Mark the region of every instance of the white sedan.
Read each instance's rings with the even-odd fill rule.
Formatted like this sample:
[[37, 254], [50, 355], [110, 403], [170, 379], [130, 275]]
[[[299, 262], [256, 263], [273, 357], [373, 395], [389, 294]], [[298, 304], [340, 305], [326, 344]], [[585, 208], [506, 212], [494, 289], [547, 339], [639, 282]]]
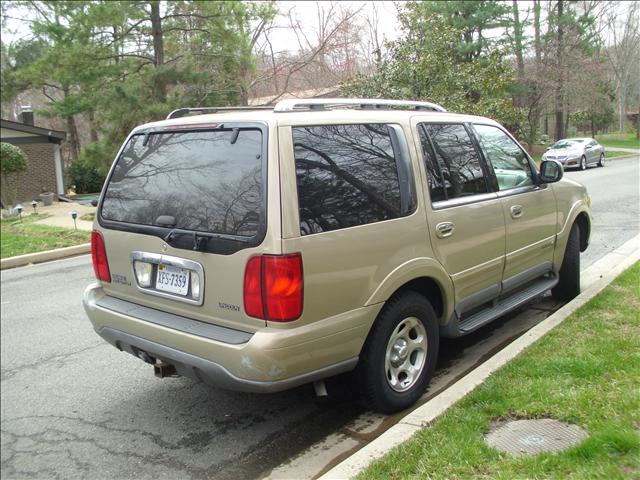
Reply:
[[604, 147], [592, 138], [569, 138], [560, 140], [550, 146], [548, 150], [542, 156], [542, 160], [555, 160], [561, 163], [565, 168], [576, 167], [582, 170], [586, 170], [589, 165], [596, 165], [603, 168], [605, 161]]

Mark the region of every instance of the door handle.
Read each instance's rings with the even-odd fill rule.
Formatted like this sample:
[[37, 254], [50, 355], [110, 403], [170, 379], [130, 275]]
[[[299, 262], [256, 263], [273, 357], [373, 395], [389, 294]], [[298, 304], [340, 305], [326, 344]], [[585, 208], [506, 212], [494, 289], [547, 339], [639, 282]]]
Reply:
[[523, 207], [520, 205], [514, 205], [510, 207], [510, 210], [512, 218], [518, 218], [522, 216], [523, 211]]
[[452, 235], [453, 232], [455, 227], [454, 223], [450, 222], [441, 222], [436, 225], [436, 235], [440, 238], [444, 238]]

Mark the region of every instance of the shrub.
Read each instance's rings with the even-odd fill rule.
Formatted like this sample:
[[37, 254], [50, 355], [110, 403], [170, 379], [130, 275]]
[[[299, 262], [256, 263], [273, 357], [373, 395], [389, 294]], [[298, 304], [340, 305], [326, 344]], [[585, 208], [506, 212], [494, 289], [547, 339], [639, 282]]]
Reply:
[[105, 178], [105, 176], [99, 173], [97, 169], [89, 164], [84, 159], [80, 159], [71, 164], [67, 171], [70, 183], [75, 186], [76, 193], [92, 193], [99, 192], [102, 188]]
[[[23, 150], [16, 146], [8, 143], [2, 142], [0, 145], [0, 172], [2, 184], [2, 201], [4, 205], [14, 204], [16, 197], [20, 173], [26, 170], [28, 165], [26, 156]], [[9, 179], [12, 175], [16, 180], [10, 186]]]

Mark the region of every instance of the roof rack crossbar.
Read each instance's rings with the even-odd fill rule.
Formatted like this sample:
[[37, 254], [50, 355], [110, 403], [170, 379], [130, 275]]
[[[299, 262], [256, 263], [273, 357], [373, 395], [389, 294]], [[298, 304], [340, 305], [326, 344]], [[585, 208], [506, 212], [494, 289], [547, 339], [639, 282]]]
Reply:
[[348, 107], [364, 109], [387, 109], [391, 107], [408, 108], [416, 110], [427, 110], [441, 112], [446, 112], [446, 109], [436, 103], [419, 101], [392, 100], [384, 99], [358, 99], [330, 98], [315, 98], [313, 99], [288, 99], [279, 101], [274, 108], [274, 112], [286, 112], [297, 111], [306, 109], [315, 110], [321, 110], [333, 107]]
[[263, 110], [272, 110], [274, 106], [237, 106], [235, 107], [206, 107], [184, 108], [177, 109], [168, 114], [167, 119], [171, 119], [183, 117], [193, 113], [197, 113], [202, 114], [223, 112], [230, 111], [240, 111]]

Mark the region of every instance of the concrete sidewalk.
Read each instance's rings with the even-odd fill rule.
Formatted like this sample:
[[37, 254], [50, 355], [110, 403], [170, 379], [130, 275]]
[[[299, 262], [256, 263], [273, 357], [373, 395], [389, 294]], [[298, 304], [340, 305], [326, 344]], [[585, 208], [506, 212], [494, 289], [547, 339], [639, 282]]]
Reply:
[[605, 153], [606, 151], [619, 152], [626, 152], [636, 154], [640, 154], [640, 149], [635, 149], [619, 147], [606, 147], [605, 145]]
[[[88, 213], [94, 213], [97, 207], [70, 202], [55, 202], [50, 206], [42, 206], [40, 203], [37, 208], [37, 213], [49, 215], [49, 217], [35, 222], [37, 224], [53, 226], [74, 229], [74, 223], [70, 212], [75, 211], [79, 214], [76, 221], [78, 230], [91, 231], [93, 222], [91, 221], [80, 220], [80, 217]], [[34, 213], [30, 206], [25, 205], [24, 213]]]

